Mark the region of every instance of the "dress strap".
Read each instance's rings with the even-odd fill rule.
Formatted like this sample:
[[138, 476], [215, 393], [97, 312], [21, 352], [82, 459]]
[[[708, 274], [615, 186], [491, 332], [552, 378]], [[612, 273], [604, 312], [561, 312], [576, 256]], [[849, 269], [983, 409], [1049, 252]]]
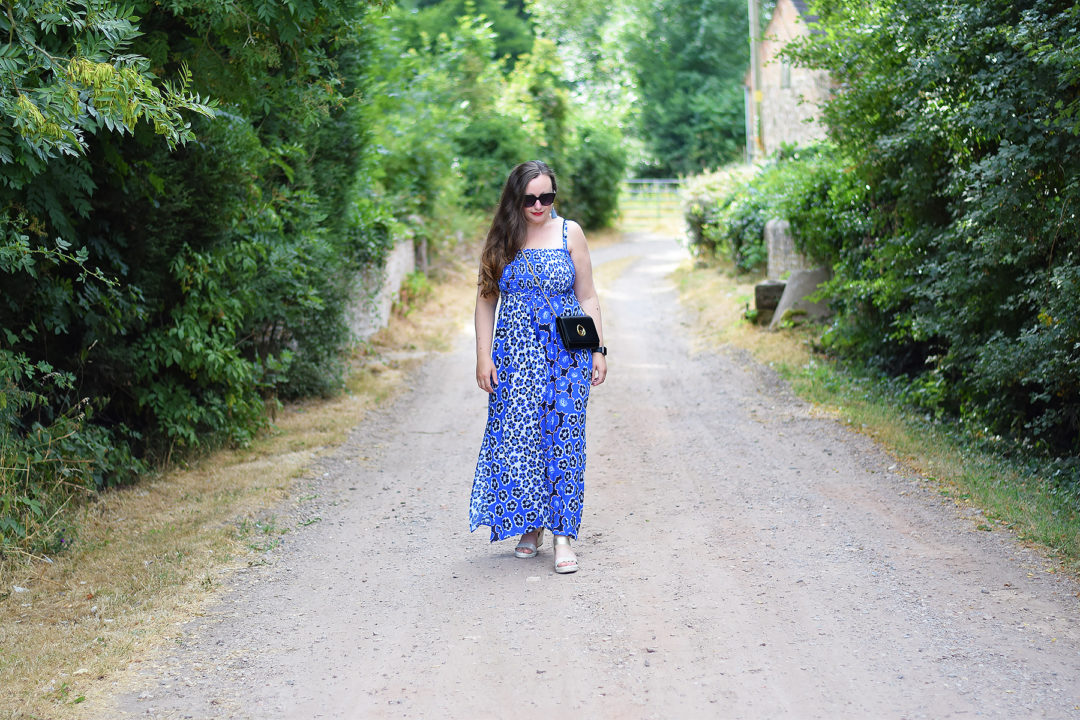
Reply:
[[568, 229], [567, 222], [566, 218], [563, 218], [562, 233], [562, 245], [564, 250], [568, 250], [567, 241], [567, 235]]

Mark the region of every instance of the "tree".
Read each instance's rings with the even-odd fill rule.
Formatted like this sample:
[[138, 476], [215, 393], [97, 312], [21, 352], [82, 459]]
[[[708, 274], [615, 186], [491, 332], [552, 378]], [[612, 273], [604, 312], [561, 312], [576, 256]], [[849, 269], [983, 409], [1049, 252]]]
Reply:
[[43, 171], [49, 159], [61, 156], [77, 157], [85, 152], [87, 136], [103, 130], [131, 133], [138, 122], [147, 122], [173, 147], [194, 137], [180, 110], [185, 110], [209, 116], [212, 106], [186, 91], [192, 77], [182, 66], [176, 84], [161, 81], [149, 71], [147, 58], [127, 52], [138, 34], [133, 8], [106, 3], [89, 4], [57, 0], [23, 0], [7, 4], [7, 13], [0, 14], [0, 31], [9, 41], [0, 47], [0, 70], [5, 78], [0, 90], [0, 163], [6, 165], [2, 184], [8, 188], [21, 188], [29, 178]]
[[463, 18], [471, 20], [482, 18], [491, 24], [494, 34], [494, 54], [498, 59], [506, 58], [508, 69], [517, 58], [531, 49], [533, 37], [533, 25], [526, 10], [524, 0], [513, 0], [506, 2], [499, 0], [420, 0], [416, 2], [403, 2], [404, 6], [411, 7], [415, 12], [410, 22], [413, 47], [420, 47], [423, 43], [421, 36], [426, 38], [428, 42], [434, 41], [438, 36], [456, 27]]
[[820, 32], [789, 52], [794, 62], [830, 71], [839, 89], [822, 111], [831, 137], [850, 162], [849, 171], [864, 189], [871, 234], [834, 237], [835, 276], [830, 288], [842, 318], [830, 336], [833, 348], [911, 382], [912, 396], [929, 412], [964, 417], [981, 436], [1011, 436], [1024, 446], [1075, 458], [1080, 448], [1080, 226], [1075, 209], [1080, 205], [1080, 125], [1076, 122], [1080, 84], [1080, 9], [1072, 2], [1041, 0], [937, 3], [924, 0], [869, 3], [843, 0], [821, 4]]
[[656, 176], [694, 173], [723, 164], [737, 158], [745, 140], [743, 112], [742, 78], [747, 66], [745, 4], [742, 0], [642, 0], [638, 22], [627, 35], [628, 55], [636, 77], [640, 103], [638, 110], [639, 132], [652, 156], [638, 172]]
[[75, 493], [126, 480], [141, 467], [139, 458], [162, 458], [198, 445], [245, 441], [267, 419], [266, 406], [281, 395], [329, 391], [341, 382], [341, 351], [349, 339], [344, 312], [357, 270], [380, 259], [389, 242], [388, 217], [367, 190], [365, 129], [358, 111], [364, 36], [360, 31], [365, 7], [350, 0], [285, 1], [146, 0], [133, 8], [116, 3], [14, 0], [0, 16], [0, 29], [9, 41], [0, 47], [4, 86], [0, 91], [0, 163], [0, 409], [1, 539], [49, 544], [51, 533], [32, 531]]

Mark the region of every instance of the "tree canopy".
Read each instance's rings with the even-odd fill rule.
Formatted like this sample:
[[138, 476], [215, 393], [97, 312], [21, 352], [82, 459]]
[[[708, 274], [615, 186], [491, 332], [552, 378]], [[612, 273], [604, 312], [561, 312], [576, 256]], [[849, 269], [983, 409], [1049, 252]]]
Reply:
[[882, 375], [927, 417], [961, 421], [971, 436], [996, 448], [1022, 454], [1032, 450], [1042, 473], [1072, 478], [1067, 487], [1080, 492], [1080, 225], [1076, 210], [1080, 203], [1080, 42], [1080, 10], [1072, 3], [1043, 0], [938, 3], [914, 0], [867, 3], [844, 0], [820, 5], [819, 31], [787, 51], [792, 62], [829, 71], [837, 89], [821, 111], [831, 143], [820, 149], [786, 149], [745, 188], [699, 213], [709, 225], [700, 236], [732, 250], [743, 263], [762, 259], [760, 226], [768, 217], [788, 217], [803, 248], [834, 270], [824, 293], [839, 314], [822, 339], [830, 352]]
[[628, 57], [635, 76], [640, 102], [637, 111], [640, 136], [649, 152], [640, 169], [642, 173], [652, 175], [692, 174], [736, 160], [745, 144], [744, 109], [742, 80], [748, 64], [746, 3], [741, 0], [707, 0], [703, 2], [684, 0], [642, 0], [637, 21], [627, 35]]

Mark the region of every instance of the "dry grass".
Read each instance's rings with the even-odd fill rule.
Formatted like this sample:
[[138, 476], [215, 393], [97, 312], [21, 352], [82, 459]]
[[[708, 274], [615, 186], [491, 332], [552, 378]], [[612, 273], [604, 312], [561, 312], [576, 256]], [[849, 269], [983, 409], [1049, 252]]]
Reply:
[[390, 326], [357, 351], [346, 393], [332, 399], [297, 403], [278, 413], [272, 427], [246, 449], [216, 451], [191, 461], [187, 467], [165, 471], [132, 487], [110, 492], [76, 512], [71, 520], [79, 539], [71, 552], [50, 562], [7, 569], [9, 582], [0, 592], [0, 718], [77, 718], [82, 697], [108, 691], [115, 677], [131, 664], [179, 635], [178, 622], [199, 615], [221, 586], [221, 580], [240, 567], [257, 562], [304, 513], [297, 491], [298, 481], [314, 460], [339, 444], [370, 408], [395, 394], [409, 368], [426, 352], [444, 350], [469, 316], [475, 288], [465, 261], [438, 271], [424, 310], [392, 318]]
[[679, 238], [683, 237], [686, 232], [685, 222], [679, 212], [670, 212], [644, 219], [620, 219], [614, 231], [617, 237], [630, 232], [640, 232], [656, 234], [668, 237]]
[[689, 262], [675, 272], [674, 279], [679, 288], [682, 302], [691, 309], [696, 319], [695, 332], [695, 350], [714, 349], [723, 345], [731, 345], [751, 352], [758, 361], [780, 368], [800, 368], [812, 359], [809, 344], [811, 332], [795, 328], [781, 333], [769, 331], [746, 320], [744, 314], [754, 301], [754, 285], [763, 280], [762, 276], [751, 274], [736, 274], [730, 268], [700, 265], [692, 266]]
[[604, 293], [607, 288], [614, 284], [630, 265], [640, 260], [640, 256], [632, 255], [612, 260], [595, 265], [593, 275], [595, 284], [602, 303], [603, 301]]
[[622, 232], [616, 228], [604, 228], [604, 229], [589, 231], [587, 235], [588, 244], [591, 249], [606, 247], [616, 244], [621, 240]]

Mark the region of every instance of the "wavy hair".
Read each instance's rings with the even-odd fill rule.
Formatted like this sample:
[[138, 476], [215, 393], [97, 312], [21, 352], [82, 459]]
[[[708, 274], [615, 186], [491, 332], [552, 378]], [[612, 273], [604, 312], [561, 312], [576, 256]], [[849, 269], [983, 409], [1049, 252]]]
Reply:
[[555, 174], [547, 164], [538, 160], [520, 163], [510, 173], [503, 188], [498, 206], [487, 234], [481, 257], [478, 284], [482, 297], [492, 297], [498, 293], [498, 285], [503, 271], [517, 252], [524, 245], [527, 227], [523, 209], [523, 203], [526, 187], [533, 180], [542, 175], [550, 177], [553, 191], [557, 191]]

